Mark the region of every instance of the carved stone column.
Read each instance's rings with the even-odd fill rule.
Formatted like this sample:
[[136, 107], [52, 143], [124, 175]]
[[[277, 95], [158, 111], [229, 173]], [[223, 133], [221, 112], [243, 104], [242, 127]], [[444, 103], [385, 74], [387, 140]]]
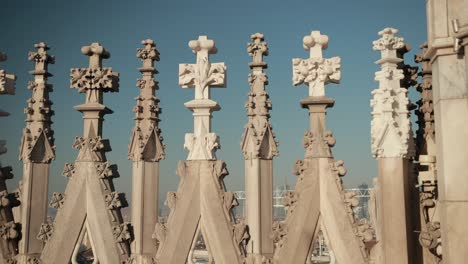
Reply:
[[252, 42], [248, 44], [247, 52], [254, 59], [249, 65], [252, 71], [248, 79], [251, 89], [249, 93], [249, 100], [245, 106], [247, 110], [249, 120], [245, 127], [245, 130], [241, 142], [241, 146], [245, 161], [245, 189], [246, 193], [245, 210], [246, 223], [249, 227], [250, 238], [247, 248], [248, 258], [251, 263], [262, 263], [262, 255], [270, 259], [273, 255], [273, 242], [270, 237], [273, 223], [273, 157], [278, 155], [277, 143], [269, 119], [270, 116], [269, 111], [272, 106], [268, 93], [265, 90], [265, 85], [268, 84], [268, 77], [263, 71], [267, 66], [262, 57], [268, 54], [268, 47], [266, 42], [263, 42], [264, 38], [263, 34], [257, 33], [251, 36]]
[[71, 88], [77, 89], [81, 93], [85, 93], [85, 103], [74, 107], [83, 114], [84, 124], [83, 136], [76, 137], [73, 147], [79, 151], [75, 164], [66, 164], [63, 174], [70, 178], [64, 194], [57, 193], [52, 197], [51, 206], [58, 209], [53, 225], [43, 224], [37, 237], [46, 243], [41, 258], [43, 264], [68, 263], [76, 258], [85, 240], [89, 241], [94, 259], [104, 264], [111, 263], [120, 263], [128, 258], [130, 253], [129, 242], [131, 238], [129, 224], [123, 222], [120, 208], [126, 206], [126, 202], [122, 194], [115, 191], [113, 179], [119, 176], [115, 165], [110, 165], [106, 158], [105, 153], [111, 150], [109, 141], [102, 139], [102, 130], [103, 116], [113, 112], [103, 104], [103, 92], [118, 92], [118, 73], [102, 66], [102, 60], [111, 56], [99, 43], [93, 43], [82, 48], [82, 53], [89, 57], [89, 68], [71, 68]]
[[211, 112], [221, 109], [215, 101], [210, 99], [209, 90], [212, 86], [221, 87], [225, 86], [226, 66], [222, 63], [210, 63], [208, 55], [216, 53], [215, 43], [205, 36], [201, 36], [196, 40], [189, 41], [189, 46], [197, 57], [197, 64], [179, 64], [179, 84], [184, 88], [195, 87], [195, 99], [184, 104], [193, 112], [194, 120], [194, 133], [186, 133], [184, 146], [190, 151], [187, 160], [179, 162], [178, 173], [181, 179], [177, 193], [170, 192], [167, 196], [167, 203], [171, 211], [166, 224], [157, 223], [154, 235], [159, 244], [158, 252], [156, 256], [157, 263], [185, 264], [193, 262], [189, 257], [199, 235], [203, 236], [209, 253], [216, 263], [228, 263], [239, 264], [244, 263], [246, 241], [248, 237], [247, 226], [242, 223], [235, 223], [231, 209], [238, 204], [233, 192], [225, 192], [223, 179], [228, 173], [224, 162], [216, 159], [215, 152], [219, 145], [219, 140], [216, 134], [211, 131]]
[[299, 85], [304, 83], [309, 85], [309, 96], [301, 101], [302, 107], [308, 109], [309, 115], [310, 130], [306, 132], [304, 137], [305, 157], [303, 161], [297, 161], [294, 172], [298, 177], [294, 192], [289, 193], [284, 202], [288, 209], [287, 216], [285, 222], [275, 223], [273, 237], [276, 248], [273, 263], [278, 264], [288, 263], [299, 264], [306, 263], [308, 257], [313, 249], [320, 230], [322, 230], [330, 250], [336, 258], [337, 263], [350, 263], [357, 264], [368, 263], [368, 250], [364, 243], [372, 240], [373, 234], [369, 226], [356, 222], [352, 208], [360, 203], [355, 197], [355, 193], [348, 193], [344, 191], [340, 177], [344, 176], [346, 172], [343, 166], [344, 162], [340, 160], [336, 161], [333, 157], [331, 148], [336, 143], [332, 133], [326, 129], [326, 109], [334, 105], [334, 100], [325, 96], [325, 85], [329, 83], [338, 83], [341, 78], [341, 57], [323, 58], [322, 51], [328, 47], [328, 36], [322, 34], [318, 31], [313, 31], [310, 35], [304, 36], [303, 45], [305, 49], [310, 51], [310, 58], [306, 59], [293, 58], [293, 85]]
[[160, 112], [159, 103], [159, 99], [155, 96], [155, 92], [158, 88], [158, 83], [153, 75], [158, 72], [154, 66], [154, 61], [159, 61], [159, 53], [155, 47], [156, 45], [153, 40], [148, 39], [142, 41], [144, 47], [138, 49], [137, 57], [141, 59], [143, 64], [138, 70], [142, 73], [142, 78], [137, 80], [137, 86], [140, 90], [140, 95], [136, 98], [137, 104], [133, 110], [135, 113], [135, 125], [129, 148], [129, 159], [131, 159], [133, 168], [132, 172], [132, 222], [134, 235], [134, 239], [132, 243], [132, 264], [153, 264], [157, 247], [156, 240], [151, 237], [155, 226], [158, 221], [158, 215], [159, 161], [164, 158], [164, 147], [159, 126], [159, 116]]
[[29, 60], [35, 62], [35, 68], [30, 73], [34, 76], [34, 80], [28, 83], [28, 87], [32, 92], [32, 96], [28, 101], [28, 105], [25, 109], [26, 119], [26, 126], [23, 131], [22, 142], [20, 148], [20, 158], [23, 162], [23, 176], [20, 188], [20, 200], [21, 204], [20, 209], [20, 222], [22, 226], [22, 238], [19, 244], [19, 250], [17, 259], [18, 263], [27, 264], [31, 263], [34, 259], [38, 260], [43, 248], [43, 242], [36, 237], [39, 233], [42, 224], [46, 222], [48, 203], [48, 183], [50, 162], [55, 158], [55, 150], [51, 117], [54, 114], [51, 108], [52, 103], [49, 99], [49, 93], [53, 89], [52, 85], [47, 83], [48, 77], [52, 76], [48, 71], [48, 65], [56, 63], [54, 57], [49, 55], [48, 52], [49, 47], [42, 42], [34, 45], [37, 51], [29, 53]]
[[[0, 263], [6, 263], [14, 261], [14, 258], [18, 250], [18, 240], [20, 237], [20, 227], [15, 221], [12, 209], [12, 207], [17, 206], [16, 195], [13, 193], [9, 193], [7, 189], [6, 180], [13, 178], [12, 169], [9, 165], [4, 167], [0, 162]], [[15, 95], [15, 86], [16, 76], [11, 74], [7, 74], [5, 70], [0, 69], [0, 95]], [[0, 155], [1, 155], [7, 152], [6, 145], [6, 141], [0, 139]], [[0, 117], [4, 117], [9, 115], [9, 113], [1, 109], [0, 110]], [[0, 52], [0, 62], [6, 60], [7, 56], [3, 53]]]
[[468, 215], [468, 180], [466, 176], [468, 155], [466, 148], [468, 144], [468, 123], [466, 118], [468, 113], [468, 1], [452, 0], [427, 0], [428, 49], [426, 55], [432, 65], [432, 75], [435, 126], [436, 155], [437, 159], [437, 173], [439, 201], [438, 209], [440, 213], [440, 225], [442, 236], [442, 263], [465, 263], [468, 258], [468, 229], [464, 220]]
[[391, 28], [387, 28], [379, 32], [381, 38], [373, 42], [373, 49], [381, 52], [382, 58], [375, 63], [381, 65], [381, 71], [376, 73], [375, 78], [379, 83], [379, 88], [374, 90], [371, 105], [373, 109], [371, 127], [371, 140], [373, 156], [378, 159], [379, 169], [379, 199], [378, 204], [381, 214], [377, 224], [380, 224], [381, 235], [379, 243], [382, 248], [383, 256], [383, 263], [413, 263], [413, 233], [411, 220], [411, 194], [414, 184], [411, 180], [411, 168], [412, 160], [415, 154], [413, 138], [409, 116], [409, 107], [410, 103], [407, 97], [408, 90], [401, 87], [401, 81], [405, 76], [399, 66], [403, 61], [400, 57], [400, 50], [407, 49], [403, 39], [395, 36], [398, 30]]

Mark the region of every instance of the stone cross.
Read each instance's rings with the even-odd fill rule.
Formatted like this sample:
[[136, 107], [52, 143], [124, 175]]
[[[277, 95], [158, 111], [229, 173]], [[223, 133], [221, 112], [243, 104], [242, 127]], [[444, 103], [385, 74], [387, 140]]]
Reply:
[[95, 103], [102, 104], [102, 92], [113, 92], [118, 91], [118, 73], [113, 72], [111, 68], [102, 68], [102, 59], [106, 59], [110, 57], [110, 53], [106, 50], [98, 43], [93, 43], [89, 46], [84, 46], [81, 50], [83, 54], [89, 56], [89, 68], [75, 68], [71, 69], [71, 88], [75, 88], [81, 93], [86, 93], [86, 103]]
[[[392, 28], [386, 28], [377, 33], [381, 38], [377, 40], [373, 41], [373, 49], [377, 51], [381, 51], [381, 55], [382, 59], [392, 58], [395, 59], [397, 58], [397, 50], [401, 49], [401, 48], [405, 47], [404, 38], [394, 36], [400, 31], [398, 29]], [[397, 61], [394, 63], [401, 62], [401, 59]]]
[[179, 64], [179, 85], [185, 88], [195, 88], [195, 100], [204, 99], [210, 99], [210, 87], [217, 87], [221, 88], [225, 87], [226, 67], [224, 63], [215, 63], [211, 64], [209, 60], [209, 54], [216, 54], [217, 52], [214, 41], [207, 38], [207, 36], [199, 36], [198, 40], [191, 40], [188, 45], [197, 56], [197, 64]]
[[309, 96], [320, 97], [325, 97], [325, 85], [329, 83], [339, 83], [341, 76], [341, 57], [335, 57], [328, 59], [323, 58], [322, 51], [328, 47], [328, 36], [320, 34], [320, 31], [312, 31], [310, 35], [305, 36], [303, 39], [303, 48], [310, 51], [310, 59], [305, 59], [295, 58], [292, 60], [293, 66], [293, 85], [297, 86], [303, 83], [307, 83], [309, 87]]
[[194, 120], [194, 133], [186, 133], [184, 147], [190, 151], [187, 160], [216, 160], [215, 151], [219, 146], [219, 138], [215, 133], [211, 133], [211, 113], [220, 109], [219, 105], [214, 101], [210, 99], [210, 87], [225, 87], [226, 67], [224, 63], [215, 63], [211, 64], [209, 60], [209, 54], [215, 54], [217, 51], [214, 41], [207, 38], [207, 36], [199, 36], [198, 40], [193, 40], [189, 41], [188, 45], [197, 56], [197, 64], [179, 64], [179, 84], [184, 88], [195, 88], [195, 99], [185, 103], [185, 106], [193, 112]]
[[248, 48], [247, 49], [248, 53], [253, 59], [253, 61], [248, 65], [253, 68], [258, 66], [262, 66], [266, 68], [267, 66], [265, 62], [263, 62], [263, 56], [268, 56], [268, 52], [269, 52], [267, 43], [265, 42], [264, 41], [264, 35], [260, 33], [256, 33], [252, 35], [251, 36], [252, 42], [251, 42], [247, 44]]
[[38, 50], [35, 52], [29, 52], [28, 57], [29, 60], [35, 62], [35, 70], [33, 70], [39, 74], [45, 74], [45, 72], [43, 72], [48, 70], [48, 64], [54, 64], [55, 62], [55, 57], [51, 56], [47, 54], [47, 50], [49, 50], [49, 48], [46, 43], [42, 42], [38, 43], [33, 46]]

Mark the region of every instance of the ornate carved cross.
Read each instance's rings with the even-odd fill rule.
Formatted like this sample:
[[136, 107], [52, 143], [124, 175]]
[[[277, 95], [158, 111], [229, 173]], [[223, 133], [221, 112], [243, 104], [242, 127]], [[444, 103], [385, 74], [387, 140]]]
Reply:
[[260, 33], [256, 33], [250, 36], [253, 41], [247, 44], [248, 46], [247, 50], [249, 55], [253, 58], [252, 64], [248, 64], [252, 67], [266, 65], [263, 61], [263, 56], [268, 56], [268, 46], [266, 42], [263, 42], [264, 38], [264, 35]]
[[179, 64], [179, 85], [183, 88], [195, 88], [195, 100], [210, 99], [210, 93], [209, 88], [212, 87], [225, 88], [226, 68], [225, 63], [215, 63], [211, 64], [209, 60], [209, 54], [216, 54], [217, 52], [214, 41], [207, 38], [207, 36], [199, 36], [198, 40], [191, 40], [188, 45], [197, 56], [197, 64]]
[[110, 57], [110, 53], [103, 48], [99, 43], [93, 43], [89, 46], [84, 46], [81, 51], [85, 55], [89, 56], [89, 68], [75, 68], [71, 69], [71, 88], [75, 88], [81, 93], [86, 93], [86, 103], [97, 103], [102, 104], [102, 92], [114, 92], [118, 91], [118, 73], [112, 71], [112, 68], [102, 68], [102, 59], [106, 59]]
[[54, 64], [55, 62], [55, 57], [48, 54], [47, 51], [49, 48], [46, 43], [42, 42], [38, 43], [33, 46], [38, 50], [34, 52], [29, 52], [28, 57], [29, 60], [35, 62], [35, 72], [38, 74], [47, 74], [47, 68], [48, 64]]
[[303, 83], [307, 83], [309, 86], [309, 96], [320, 97], [325, 96], [325, 85], [329, 83], [339, 83], [341, 76], [341, 57], [335, 57], [328, 59], [323, 58], [322, 51], [328, 47], [328, 36], [320, 34], [320, 31], [312, 31], [311, 34], [303, 38], [303, 48], [310, 51], [310, 59], [305, 59], [295, 58], [292, 60], [293, 66], [293, 85], [297, 86]]

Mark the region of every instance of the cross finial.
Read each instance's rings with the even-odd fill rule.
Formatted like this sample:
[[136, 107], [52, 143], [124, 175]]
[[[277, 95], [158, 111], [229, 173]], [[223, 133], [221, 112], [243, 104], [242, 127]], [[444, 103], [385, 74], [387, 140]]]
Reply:
[[143, 63], [143, 67], [138, 70], [142, 71], [149, 70], [156, 71], [154, 68], [154, 61], [159, 61], [160, 59], [160, 54], [156, 48], [156, 44], [154, 40], [150, 39], [145, 39], [147, 40], [142, 40], [141, 43], [144, 47], [145, 48], [138, 48], [137, 51], [137, 57], [141, 59]]
[[82, 47], [81, 52], [85, 55], [86, 55], [90, 57], [89, 62], [89, 68], [101, 68], [102, 66], [102, 59], [106, 59], [110, 58], [110, 53], [106, 50], [104, 48], [100, 43], [92, 43], [91, 45]]
[[406, 45], [403, 38], [394, 36], [400, 31], [397, 29], [388, 27], [377, 33], [381, 38], [377, 40], [373, 41], [373, 49], [376, 50], [381, 51], [382, 60], [380, 61], [385, 61], [389, 59], [392, 60], [398, 60], [398, 50], [402, 49], [406, 47]]
[[322, 51], [328, 48], [328, 37], [327, 35], [323, 35], [318, 31], [312, 31], [310, 35], [308, 35], [304, 36], [303, 41], [303, 46], [305, 50], [310, 50], [310, 58], [316, 57], [318, 58], [323, 58]]
[[197, 56], [197, 64], [179, 64], [179, 84], [184, 88], [195, 88], [195, 100], [210, 99], [209, 87], [225, 87], [226, 67], [224, 63], [215, 63], [211, 64], [209, 60], [209, 54], [215, 54], [217, 51], [214, 41], [207, 38], [207, 36], [199, 36], [198, 40], [193, 40], [189, 41], [188, 45]]
[[341, 76], [341, 57], [335, 57], [328, 59], [323, 58], [322, 51], [328, 47], [328, 36], [320, 34], [320, 31], [312, 31], [310, 35], [305, 36], [303, 39], [303, 48], [310, 51], [310, 55], [309, 59], [303, 59], [295, 58], [292, 60], [293, 64], [293, 85], [297, 86], [303, 83], [309, 84], [309, 96], [320, 97], [325, 97], [325, 85], [329, 83], [339, 83]]
[[248, 64], [251, 68], [258, 67], [266, 68], [267, 64], [263, 62], [263, 56], [267, 56], [269, 51], [268, 46], [266, 42], [264, 42], [264, 35], [260, 33], [256, 33], [252, 35], [251, 36], [252, 42], [248, 43], [248, 47], [247, 49], [248, 53], [253, 59], [252, 63]]
[[35, 68], [33, 72], [33, 74], [38, 74], [47, 75], [48, 65], [49, 64], [54, 64], [55, 62], [55, 57], [49, 55], [47, 52], [49, 48], [46, 43], [42, 42], [37, 43], [33, 46], [37, 49], [37, 51], [29, 52], [28, 57], [29, 60], [35, 62]]
[[81, 51], [85, 55], [89, 56], [89, 68], [71, 68], [71, 88], [75, 88], [81, 93], [86, 92], [86, 103], [95, 103], [102, 104], [102, 92], [117, 92], [119, 87], [118, 82], [118, 73], [112, 71], [112, 68], [102, 68], [102, 59], [106, 59], [110, 57], [110, 53], [102, 46], [98, 43], [92, 43], [91, 45], [82, 47]]

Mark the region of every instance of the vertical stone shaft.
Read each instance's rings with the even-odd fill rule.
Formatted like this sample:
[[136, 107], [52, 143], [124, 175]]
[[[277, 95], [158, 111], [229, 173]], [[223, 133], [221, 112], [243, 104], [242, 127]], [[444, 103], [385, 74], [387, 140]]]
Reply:
[[28, 83], [28, 88], [32, 91], [32, 95], [28, 102], [28, 107], [24, 109], [27, 116], [26, 120], [27, 124], [23, 131], [23, 135], [20, 150], [20, 158], [23, 162], [23, 173], [22, 184], [20, 188], [21, 197], [20, 216], [20, 222], [22, 226], [22, 239], [20, 240], [17, 261], [20, 263], [28, 263], [30, 258], [39, 258], [43, 247], [43, 242], [37, 238], [42, 224], [46, 222], [48, 202], [48, 187], [49, 169], [51, 160], [55, 158], [55, 149], [53, 136], [53, 132], [51, 128], [53, 112], [51, 108], [52, 103], [49, 99], [49, 94], [52, 90], [52, 85], [47, 83], [48, 77], [52, 76], [48, 71], [48, 65], [55, 63], [55, 59], [47, 53], [48, 46], [42, 42], [34, 45], [37, 51], [29, 53], [29, 59], [35, 63], [35, 68], [30, 73], [34, 76], [34, 80]]
[[[18, 247], [18, 240], [20, 236], [20, 228], [15, 221], [12, 207], [17, 206], [13, 193], [8, 193], [6, 181], [13, 178], [12, 169], [10, 166], [3, 166], [0, 162], [0, 263], [14, 262], [14, 258], [17, 253]], [[15, 86], [16, 76], [11, 74], [7, 74], [4, 69], [0, 69], [0, 95], [15, 95]], [[1, 155], [7, 152], [6, 141], [0, 139], [0, 155]], [[5, 61], [7, 58], [6, 54], [0, 52], [0, 62]], [[1, 109], [0, 110], [0, 117], [5, 117], [9, 115], [9, 113]]]
[[263, 60], [263, 56], [268, 55], [268, 47], [266, 42], [263, 42], [264, 38], [264, 34], [256, 33], [251, 36], [252, 42], [248, 43], [247, 51], [253, 60], [249, 65], [252, 71], [248, 79], [251, 89], [249, 93], [249, 101], [245, 104], [248, 114], [249, 120], [245, 127], [245, 131], [241, 143], [241, 147], [245, 160], [245, 185], [246, 195], [245, 208], [246, 216], [245, 214], [246, 223], [249, 227], [250, 238], [247, 248], [248, 257], [251, 258], [252, 263], [262, 263], [262, 256], [270, 258], [273, 256], [273, 242], [270, 237], [273, 221], [273, 200], [272, 196], [273, 188], [273, 157], [278, 155], [277, 143], [269, 120], [269, 111], [272, 106], [268, 94], [265, 90], [265, 85], [268, 84], [268, 78], [262, 70], [268, 66]]
[[126, 206], [126, 202], [122, 194], [115, 191], [113, 179], [119, 176], [116, 166], [109, 164], [104, 153], [111, 151], [109, 140], [102, 139], [102, 128], [103, 116], [113, 112], [103, 104], [103, 92], [118, 92], [118, 73], [107, 67], [102, 67], [102, 59], [109, 58], [110, 54], [98, 43], [94, 43], [81, 49], [84, 55], [89, 56], [89, 68], [72, 68], [70, 72], [71, 78], [70, 87], [85, 95], [85, 103], [74, 107], [83, 114], [84, 124], [83, 136], [76, 137], [73, 147], [79, 150], [75, 164], [66, 164], [63, 174], [70, 178], [64, 194], [54, 193], [50, 204], [58, 209], [53, 224], [43, 224], [38, 237], [46, 243], [41, 255], [41, 263], [48, 264], [76, 262], [77, 255], [82, 244], [89, 243], [95, 262], [104, 263], [121, 263], [128, 260], [130, 253], [130, 242], [131, 237], [129, 224], [123, 222], [121, 208]]
[[306, 132], [304, 137], [305, 157], [303, 161], [297, 161], [294, 172], [298, 177], [295, 190], [287, 194], [284, 203], [288, 210], [286, 220], [282, 223], [275, 223], [273, 238], [276, 244], [276, 248], [273, 263], [277, 264], [288, 263], [301, 264], [310, 262], [310, 256], [315, 244], [321, 230], [326, 239], [328, 247], [338, 263], [349, 263], [358, 264], [367, 263], [367, 252], [363, 242], [368, 240], [370, 228], [356, 224], [352, 208], [359, 202], [353, 198], [355, 194], [344, 191], [340, 177], [345, 175], [346, 171], [343, 167], [343, 161], [335, 161], [330, 148], [336, 143], [331, 131], [326, 130], [326, 109], [334, 105], [334, 100], [325, 96], [325, 85], [329, 83], [339, 83], [341, 76], [341, 57], [323, 58], [322, 51], [328, 44], [328, 36], [322, 34], [318, 31], [312, 31], [310, 35], [305, 36], [303, 40], [303, 47], [310, 52], [310, 57], [306, 59], [296, 58], [292, 60], [293, 68], [293, 85], [307, 84], [309, 88], [309, 96], [301, 100], [301, 106], [309, 110], [309, 119], [310, 129]]
[[434, 100], [435, 131], [437, 146], [436, 152], [440, 218], [442, 241], [443, 263], [465, 263], [468, 258], [468, 229], [465, 222], [468, 210], [468, 180], [466, 176], [468, 155], [466, 148], [468, 144], [468, 123], [465, 119], [468, 115], [468, 21], [467, 15], [468, 7], [468, 1], [449, 0], [443, 1], [427, 0], [428, 47], [427, 56], [432, 63]]
[[413, 263], [412, 237], [413, 233], [411, 222], [411, 201], [410, 193], [413, 184], [410, 180], [411, 160], [414, 156], [414, 147], [408, 108], [409, 102], [406, 89], [400, 86], [400, 81], [404, 78], [403, 71], [396, 66], [403, 61], [399, 56], [399, 50], [407, 48], [402, 38], [394, 36], [399, 31], [390, 27], [379, 32], [381, 38], [373, 42], [374, 50], [381, 51], [382, 58], [375, 63], [380, 64], [382, 70], [376, 73], [375, 79], [380, 82], [379, 88], [372, 92], [375, 97], [370, 101], [373, 108], [371, 130], [372, 150], [374, 157], [378, 159], [379, 173], [380, 199], [379, 203], [382, 215], [379, 223], [381, 232], [381, 242], [384, 263]]
[[153, 231], [158, 221], [158, 215], [159, 161], [164, 158], [164, 148], [159, 127], [158, 128], [160, 110], [158, 98], [155, 96], [155, 92], [158, 88], [158, 84], [153, 75], [158, 73], [154, 66], [154, 61], [159, 61], [159, 53], [155, 47], [155, 41], [148, 39], [141, 41], [145, 48], [139, 48], [136, 56], [142, 60], [143, 66], [138, 69], [142, 74], [142, 78], [137, 80], [137, 87], [140, 88], [140, 95], [136, 98], [137, 104], [133, 110], [135, 113], [135, 126], [129, 148], [129, 157], [132, 161], [132, 220], [134, 235], [134, 239], [131, 246], [132, 258], [134, 264], [153, 263], [152, 260], [156, 253], [157, 247], [156, 240], [152, 238]]
[[194, 116], [194, 133], [186, 133], [184, 147], [189, 150], [187, 161], [179, 163], [178, 173], [181, 179], [177, 193], [168, 193], [167, 200], [168, 205], [171, 210], [167, 223], [157, 223], [154, 234], [159, 243], [156, 263], [192, 263], [193, 253], [189, 252], [194, 248], [200, 230], [207, 248], [216, 263], [244, 263], [245, 251], [245, 245], [248, 234], [246, 225], [242, 223], [234, 224], [231, 210], [237, 203], [233, 193], [225, 192], [223, 179], [228, 173], [224, 162], [216, 160], [215, 152], [219, 145], [219, 140], [216, 134], [211, 132], [210, 122], [211, 112], [220, 109], [218, 104], [210, 99], [209, 88], [214, 87], [224, 87], [226, 66], [222, 63], [210, 63], [208, 55], [216, 53], [215, 42], [204, 36], [199, 36], [198, 40], [189, 41], [189, 46], [197, 56], [197, 64], [179, 64], [179, 84], [184, 88], [195, 88], [195, 99], [184, 104], [192, 111]]
[[418, 120], [417, 142], [418, 146], [418, 154], [417, 158], [418, 162], [418, 182], [419, 192], [421, 232], [419, 235], [419, 243], [422, 248], [422, 262], [425, 264], [436, 264], [440, 262], [442, 250], [441, 244], [440, 221], [439, 207], [438, 203], [436, 165], [436, 148], [435, 139], [434, 116], [432, 80], [432, 69], [430, 61], [426, 56], [428, 46], [426, 41], [421, 47], [423, 51], [415, 56], [415, 61], [421, 65], [421, 71], [418, 75], [422, 77], [422, 81], [417, 85], [417, 89], [421, 94], [421, 99], [417, 102], [419, 106], [417, 110]]

